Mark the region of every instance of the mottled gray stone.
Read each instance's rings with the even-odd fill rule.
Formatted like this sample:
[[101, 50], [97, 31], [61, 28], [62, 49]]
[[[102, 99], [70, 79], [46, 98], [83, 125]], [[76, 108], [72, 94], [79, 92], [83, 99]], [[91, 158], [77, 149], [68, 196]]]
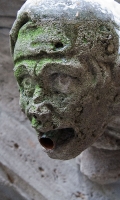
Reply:
[[[114, 184], [102, 185], [93, 182], [87, 179], [87, 177], [80, 173], [79, 168], [79, 156], [78, 159], [78, 165], [77, 167], [75, 159], [68, 161], [63, 161], [53, 160], [48, 157], [42, 150], [37, 140], [36, 134], [30, 125], [25, 116], [21, 111], [19, 107], [19, 94], [17, 85], [15, 80], [13, 76], [13, 63], [12, 63], [9, 51], [9, 28], [12, 22], [11, 18], [7, 18], [5, 25], [1, 19], [0, 23], [0, 27], [5, 27], [0, 30], [0, 128], [0, 196], [0, 200], [70, 200], [78, 200], [76, 199], [85, 200], [120, 200], [120, 183], [118, 182]], [[111, 136], [115, 134], [118, 138], [119, 130], [119, 117], [115, 122], [110, 125], [110, 129], [108, 131], [110, 132]], [[0, 9], [4, 9], [7, 17], [8, 10], [11, 9], [10, 5], [13, 1], [4, 1], [0, 1]], [[15, 1], [16, 6], [20, 6], [22, 2]], [[1, 3], [5, 6], [1, 8]], [[107, 135], [105, 138], [107, 142]], [[1, 15], [3, 12], [0, 11]], [[18, 12], [16, 10], [14, 13]]]
[[[120, 29], [120, 15], [119, 11], [120, 5], [114, 1], [104, 1], [92, 0], [70, 1], [56, 0], [44, 1], [36, 0], [35, 2], [28, 0], [23, 6], [18, 13], [17, 18], [10, 32], [11, 46], [11, 51], [13, 55], [14, 63], [14, 73], [17, 80], [20, 92], [20, 104], [23, 111], [27, 116], [38, 134], [38, 138], [47, 153], [51, 158], [67, 160], [75, 157], [84, 151], [81, 155], [81, 171], [90, 179], [99, 183], [104, 184], [115, 182], [119, 177], [119, 159], [120, 139], [119, 132], [117, 132], [117, 124], [119, 127], [120, 117], [120, 93], [119, 89], [120, 85], [119, 81], [120, 75]], [[113, 171], [109, 166], [113, 161]], [[84, 150], [93, 144], [91, 149]], [[102, 161], [99, 163], [98, 155]], [[116, 125], [114, 132], [114, 123]]]
[[[19, 107], [19, 95], [17, 86], [16, 81], [13, 76], [13, 66], [9, 51], [9, 38], [8, 36], [9, 30], [4, 30], [2, 29], [0, 33], [0, 98], [0, 127], [1, 125], [0, 134], [0, 196], [0, 200], [33, 200], [53, 200], [74, 199], [75, 194], [79, 191], [79, 186], [77, 169], [76, 165], [75, 160], [65, 162], [61, 161], [54, 161], [49, 158], [42, 150], [37, 139], [36, 134], [30, 125], [26, 118], [21, 111]], [[69, 170], [69, 174], [67, 174], [67, 170]], [[74, 180], [72, 179], [74, 174]]]
[[[17, 80], [20, 92], [20, 104], [23, 111], [26, 114], [35, 130], [37, 131], [40, 143], [45, 147], [47, 153], [51, 158], [64, 160], [74, 158], [87, 148], [97, 141], [96, 145], [102, 145], [97, 139], [107, 131], [110, 122], [120, 115], [120, 99], [119, 82], [120, 72], [119, 68], [120, 64], [120, 48], [119, 43], [120, 37], [120, 33], [119, 29], [120, 25], [119, 4], [114, 1], [92, 0], [70, 1], [64, 0], [52, 0], [46, 1], [36, 0], [35, 2], [28, 0], [19, 11], [15, 22], [10, 32], [11, 46], [11, 51], [13, 55], [14, 63], [14, 73]], [[120, 148], [119, 142], [114, 141], [118, 149]]]
[[86, 175], [89, 179], [98, 183], [102, 185], [104, 184], [108, 184], [119, 181], [120, 179], [120, 150], [107, 150], [99, 149], [94, 147], [90, 147], [80, 154], [80, 169], [82, 173]]
[[42, 150], [37, 140], [36, 134], [29, 124], [25, 117], [21, 112], [18, 105], [19, 99], [19, 93], [17, 87], [16, 82], [13, 76], [13, 66], [9, 52], [8, 41], [8, 32], [2, 30], [2, 34], [0, 31], [0, 47], [0, 75], [1, 73], [0, 80], [0, 123], [1, 127], [0, 132], [0, 194], [0, 200], [33, 200], [31, 199], [38, 200], [70, 200], [68, 199], [75, 200], [79, 199], [82, 200], [119, 200], [120, 192], [119, 193], [120, 183], [105, 185], [100, 185], [90, 181], [79, 171], [79, 161], [77, 167], [75, 159], [68, 161], [63, 161], [53, 160], [48, 157]]
[[1, 125], [0, 132], [0, 200], [54, 200], [66, 200], [71, 199], [73, 200], [77, 198], [76, 196], [77, 192], [82, 193], [79, 186], [77, 166], [76, 165], [75, 160], [65, 162], [61, 161], [54, 161], [49, 158], [42, 150], [37, 139], [35, 131], [31, 127], [25, 116], [21, 111], [19, 107], [19, 94], [17, 85], [15, 79], [13, 75], [13, 65], [9, 50], [9, 29], [3, 28], [0, 31], [0, 127]]

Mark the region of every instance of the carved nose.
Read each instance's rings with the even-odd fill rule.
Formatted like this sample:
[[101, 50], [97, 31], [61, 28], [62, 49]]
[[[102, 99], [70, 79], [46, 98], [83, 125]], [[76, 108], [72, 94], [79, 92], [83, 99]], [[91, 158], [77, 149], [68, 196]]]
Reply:
[[39, 122], [44, 123], [47, 121], [49, 121], [51, 117], [51, 110], [50, 109], [51, 105], [42, 103], [38, 105], [37, 104], [35, 108], [31, 109], [30, 109], [29, 113], [39, 121]]
[[35, 104], [38, 104], [43, 101], [43, 93], [44, 93], [42, 88], [41, 88], [37, 85], [35, 89], [35, 91], [33, 95], [33, 100]]
[[47, 122], [46, 121], [50, 120], [51, 116], [51, 111], [45, 106], [40, 106], [37, 108], [37, 112], [35, 114], [36, 118], [43, 123]]

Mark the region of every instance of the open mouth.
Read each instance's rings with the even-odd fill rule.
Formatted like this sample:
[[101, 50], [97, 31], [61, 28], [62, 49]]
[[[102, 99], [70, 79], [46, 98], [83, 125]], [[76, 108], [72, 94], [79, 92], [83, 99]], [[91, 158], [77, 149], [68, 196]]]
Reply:
[[50, 150], [57, 148], [57, 146], [60, 146], [67, 143], [75, 136], [75, 132], [73, 128], [64, 128], [62, 129], [52, 130], [45, 133], [40, 134], [42, 133], [40, 133], [38, 137], [40, 143], [45, 149]]

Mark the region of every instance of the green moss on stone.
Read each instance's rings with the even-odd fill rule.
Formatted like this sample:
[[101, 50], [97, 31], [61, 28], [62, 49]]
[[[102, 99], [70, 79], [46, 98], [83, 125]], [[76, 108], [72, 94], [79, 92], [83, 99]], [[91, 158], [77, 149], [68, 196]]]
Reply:
[[42, 59], [38, 62], [38, 63], [35, 70], [36, 71], [36, 75], [38, 75], [41, 69], [47, 64], [54, 63], [52, 64], [56, 63], [60, 63], [63, 61], [60, 59], [46, 58]]
[[83, 41], [84, 42], [82, 43], [87, 44], [87, 40], [84, 36]]
[[33, 117], [32, 118], [32, 122], [31, 120], [32, 127], [37, 127], [39, 124], [37, 120]]
[[[41, 25], [33, 24], [32, 22], [29, 22], [23, 26], [20, 30], [18, 34], [17, 42], [16, 43], [14, 53], [14, 59], [15, 61], [20, 58], [23, 57], [34, 56], [40, 54], [40, 52], [45, 52], [49, 53], [58, 51], [64, 49], [64, 47], [71, 45], [71, 39], [67, 37], [65, 33], [61, 28], [59, 31], [57, 25], [53, 24], [50, 26], [47, 25], [47, 24], [43, 26]], [[62, 45], [59, 47], [58, 43]]]
[[25, 77], [23, 76], [28, 75], [32, 73], [33, 73], [34, 69], [34, 68], [36, 65], [36, 61], [32, 60], [26, 60], [28, 59], [16, 62], [14, 69], [14, 74], [16, 78]]
[[44, 28], [43, 30], [42, 26], [36, 27], [38, 26], [33, 25], [31, 22], [29, 22], [23, 26], [20, 30], [18, 34], [18, 39], [23, 40], [30, 40], [35, 37], [37, 36], [38, 38], [39, 35], [44, 33]]

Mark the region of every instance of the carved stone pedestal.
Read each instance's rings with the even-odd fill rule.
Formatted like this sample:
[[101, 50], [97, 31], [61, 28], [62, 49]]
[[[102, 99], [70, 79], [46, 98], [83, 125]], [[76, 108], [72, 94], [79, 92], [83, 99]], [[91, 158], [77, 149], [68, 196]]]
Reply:
[[108, 150], [98, 149], [95, 147], [91, 147], [89, 148], [83, 152], [81, 154], [79, 157], [80, 164], [80, 168], [81, 172], [85, 175], [91, 180], [98, 183], [99, 184], [108, 184], [116, 182], [119, 180], [120, 180], [120, 150], [112, 150], [114, 151]]

